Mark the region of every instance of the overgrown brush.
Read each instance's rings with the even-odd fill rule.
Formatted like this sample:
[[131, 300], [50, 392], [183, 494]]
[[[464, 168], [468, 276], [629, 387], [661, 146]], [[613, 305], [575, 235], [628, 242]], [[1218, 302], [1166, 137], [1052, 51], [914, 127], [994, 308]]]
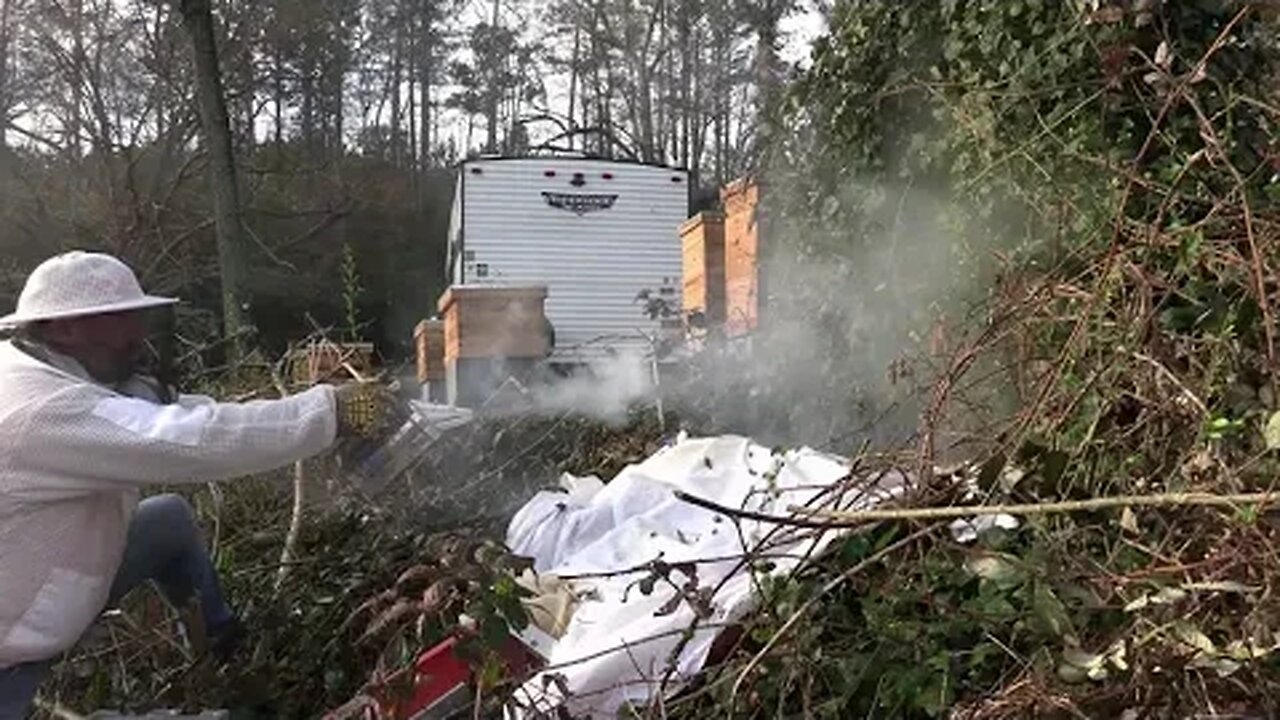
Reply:
[[[896, 452], [864, 457], [863, 467], [895, 466], [917, 474], [916, 504], [1061, 500], [1190, 490], [1218, 494], [1277, 490], [1276, 310], [1280, 243], [1274, 10], [1243, 4], [1015, 3], [846, 4], [799, 97], [811, 103], [798, 114], [836, 162], [805, 161], [778, 172], [808, 191], [775, 193], [774, 227], [786, 231], [789, 213], [822, 213], [823, 227], [777, 250], [819, 256], [869, 286], [900, 285], [847, 303], [820, 291], [800, 303], [846, 311], [845, 324], [912, 351], [894, 366], [915, 383], [913, 438]], [[901, 521], [869, 526], [813, 570], [773, 587], [735, 653], [684, 698], [664, 704], [666, 716], [783, 717], [1273, 717], [1280, 713], [1279, 521], [1269, 506], [1233, 508], [1137, 508], [1027, 516], [1016, 529], [992, 529], [970, 544], [956, 541], [946, 525]], [[914, 211], [945, 216], [914, 249], [931, 269], [882, 258]], [[945, 200], [920, 208], [911, 184], [930, 183]], [[865, 368], [846, 381], [884, 398]], [[918, 533], [893, 554], [863, 564], [877, 549]], [[958, 471], [972, 492], [957, 498], [951, 473]]]

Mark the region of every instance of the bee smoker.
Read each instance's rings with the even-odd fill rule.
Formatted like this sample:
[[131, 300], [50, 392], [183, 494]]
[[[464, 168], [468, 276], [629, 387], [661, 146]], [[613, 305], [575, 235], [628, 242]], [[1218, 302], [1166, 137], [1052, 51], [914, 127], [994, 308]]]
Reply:
[[383, 425], [386, 429], [371, 438], [350, 442], [344, 447], [339, 456], [343, 466], [349, 469], [362, 492], [368, 496], [375, 496], [394, 480], [417, 467], [427, 453], [448, 431], [470, 423], [473, 415], [466, 409], [411, 400], [400, 399], [391, 409], [391, 418]]

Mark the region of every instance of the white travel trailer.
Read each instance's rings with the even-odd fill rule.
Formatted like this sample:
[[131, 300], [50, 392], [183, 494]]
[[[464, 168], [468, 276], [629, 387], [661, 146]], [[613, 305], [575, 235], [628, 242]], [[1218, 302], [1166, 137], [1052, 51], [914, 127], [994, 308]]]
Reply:
[[578, 364], [620, 352], [649, 349], [649, 338], [659, 335], [661, 322], [646, 316], [643, 295], [664, 300], [679, 311], [682, 265], [678, 227], [688, 217], [689, 179], [686, 170], [637, 163], [559, 156], [511, 158], [482, 158], [465, 161], [460, 166], [449, 232], [448, 277], [452, 285], [546, 285], [546, 313], [555, 337], [552, 362]]

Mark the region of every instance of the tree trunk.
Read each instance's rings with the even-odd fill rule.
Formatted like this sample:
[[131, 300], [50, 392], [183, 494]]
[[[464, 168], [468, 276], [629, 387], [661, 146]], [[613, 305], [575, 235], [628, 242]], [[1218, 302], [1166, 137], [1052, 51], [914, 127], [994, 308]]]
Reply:
[[704, 92], [705, 78], [703, 73], [701, 55], [701, 32], [693, 36], [693, 49], [690, 55], [690, 61], [694, 66], [690, 74], [691, 94], [686, 112], [688, 125], [686, 130], [687, 162], [693, 176], [701, 182], [701, 173], [706, 141], [706, 113], [704, 107]]
[[730, 77], [728, 42], [725, 37], [716, 37], [715, 60], [716, 85], [713, 103], [714, 110], [715, 160], [716, 185], [722, 185], [728, 181], [727, 164], [727, 156], [730, 128], [730, 97], [733, 91], [733, 83]]
[[335, 84], [330, 113], [333, 127], [332, 134], [332, 157], [341, 157], [344, 150], [344, 118], [345, 78], [344, 74], [340, 68], [335, 74], [334, 80]]
[[303, 147], [307, 153], [314, 152], [316, 147], [315, 130], [315, 97], [316, 91], [315, 64], [309, 56], [310, 50], [304, 50], [299, 74], [301, 101], [299, 124], [299, 131]]
[[397, 31], [397, 37], [393, 52], [390, 89], [391, 97], [391, 130], [390, 134], [391, 148], [391, 160], [394, 167], [398, 168], [403, 167], [402, 160], [402, 140], [401, 129], [402, 125], [401, 92], [401, 59], [402, 55], [401, 36]]
[[693, 4], [690, 0], [681, 3], [677, 43], [681, 51], [680, 74], [680, 141], [679, 154], [681, 166], [693, 170], [693, 163], [691, 156], [695, 109], [701, 109], [693, 94], [694, 72], [693, 63], [698, 51], [692, 37], [692, 27], [691, 8]]
[[[169, 98], [163, 87], [163, 83], [157, 83], [157, 87], [153, 90], [158, 96], [155, 103], [155, 113], [156, 141], [161, 142], [165, 140], [167, 127], [166, 115], [170, 110], [167, 102]], [[153, 36], [158, 39], [162, 37], [162, 33], [167, 21], [165, 11], [167, 7], [161, 2], [155, 6], [155, 19], [152, 29]], [[155, 61], [157, 67], [171, 67], [168, 63], [169, 59], [165, 51], [167, 44], [157, 40]]]
[[[570, 65], [570, 77], [568, 93], [568, 111], [567, 116], [569, 124], [568, 131], [572, 132], [575, 128], [575, 108], [580, 60], [581, 34], [581, 24], [575, 17], [573, 47]], [[576, 137], [570, 133], [568, 140], [568, 146], [571, 151], [576, 141]]]
[[780, 83], [777, 54], [778, 26], [784, 11], [782, 3], [772, 2], [761, 8], [754, 28], [757, 38], [754, 73], [756, 85], [756, 113], [757, 129], [752, 155], [758, 157], [770, 149], [773, 135], [774, 125], [772, 116]]
[[7, 147], [7, 123], [8, 113], [12, 102], [9, 85], [10, 50], [12, 31], [12, 24], [13, 0], [0, 0], [0, 148]]
[[283, 116], [285, 101], [284, 76], [286, 72], [281, 50], [277, 47], [273, 52], [274, 65], [273, 69], [274, 101], [274, 142], [277, 151], [281, 148], [283, 141], [283, 133], [284, 121]]
[[83, 33], [84, 23], [82, 0], [72, 0], [70, 7], [72, 22], [73, 44], [71, 79], [72, 83], [71, 114], [68, 131], [68, 145], [74, 159], [79, 160], [81, 153], [81, 135], [85, 56], [85, 49]]
[[[408, 106], [407, 113], [409, 126], [408, 139], [408, 168], [412, 175], [416, 172], [418, 155], [418, 140], [416, 83], [416, 74], [415, 70], [417, 55], [418, 39], [413, 31], [411, 19], [408, 35], [408, 48], [406, 73]], [[413, 15], [406, 15], [406, 19], [410, 19]]]
[[494, 153], [498, 151], [498, 140], [499, 106], [501, 98], [500, 89], [491, 85], [486, 91], [486, 115], [487, 129], [486, 152]]
[[431, 91], [433, 79], [433, 64], [435, 52], [433, 30], [434, 15], [432, 4], [434, 0], [421, 0], [420, 22], [421, 26], [421, 36], [419, 45], [420, 67], [419, 87], [420, 97], [421, 119], [419, 132], [420, 136], [420, 157], [419, 168], [425, 172], [429, 165], [433, 139]]
[[233, 356], [239, 357], [242, 349], [239, 337], [246, 324], [246, 311], [249, 300], [245, 283], [246, 265], [238, 190], [229, 122], [218, 62], [210, 0], [177, 0], [193, 49], [198, 109], [208, 157], [209, 182], [213, 193], [216, 236], [222, 290], [224, 331], [231, 340], [230, 348]]
[[[487, 101], [486, 114], [488, 125], [487, 152], [498, 152], [498, 148], [500, 105], [502, 98], [502, 91], [495, 81], [487, 90]], [[496, 35], [501, 29], [500, 21], [501, 17], [501, 0], [493, 0], [491, 11], [491, 27]], [[501, 63], [501, 59], [494, 58], [493, 62]]]

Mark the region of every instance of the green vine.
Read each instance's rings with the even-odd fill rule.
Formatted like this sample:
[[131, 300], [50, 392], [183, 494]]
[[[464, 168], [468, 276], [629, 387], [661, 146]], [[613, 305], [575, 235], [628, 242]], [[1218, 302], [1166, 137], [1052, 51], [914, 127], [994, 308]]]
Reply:
[[362, 286], [355, 255], [350, 243], [344, 243], [341, 268], [342, 293], [344, 316], [344, 334], [348, 342], [358, 342], [361, 336], [361, 323], [358, 311], [358, 302], [365, 289]]

